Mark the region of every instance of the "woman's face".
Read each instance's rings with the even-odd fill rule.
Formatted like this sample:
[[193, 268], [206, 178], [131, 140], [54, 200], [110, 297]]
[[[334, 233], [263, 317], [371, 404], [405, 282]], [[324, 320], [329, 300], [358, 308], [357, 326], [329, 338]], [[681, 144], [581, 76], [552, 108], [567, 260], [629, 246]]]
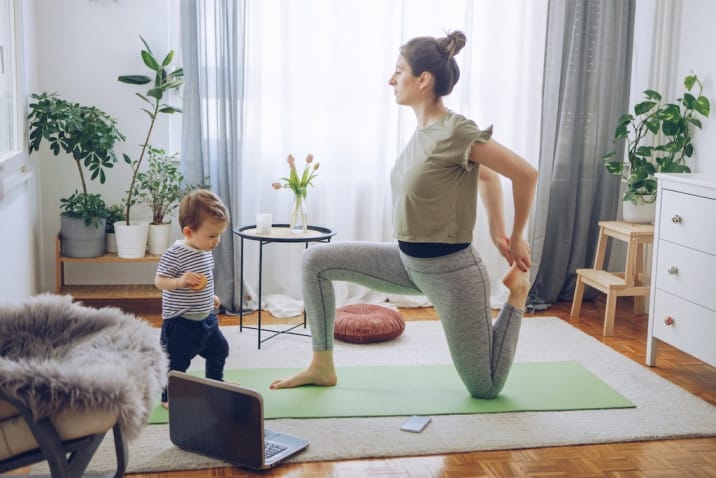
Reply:
[[410, 105], [418, 98], [419, 90], [418, 85], [419, 81], [419, 77], [415, 77], [410, 66], [403, 56], [399, 55], [394, 72], [389, 79], [389, 83], [393, 88], [397, 103], [401, 105]]

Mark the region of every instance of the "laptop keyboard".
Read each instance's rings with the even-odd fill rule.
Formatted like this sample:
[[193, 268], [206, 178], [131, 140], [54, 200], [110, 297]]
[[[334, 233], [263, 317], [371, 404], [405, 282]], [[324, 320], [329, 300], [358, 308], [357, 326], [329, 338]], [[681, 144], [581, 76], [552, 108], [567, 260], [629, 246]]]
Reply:
[[265, 457], [266, 459], [270, 458], [279, 453], [287, 449], [287, 447], [271, 442], [265, 442]]

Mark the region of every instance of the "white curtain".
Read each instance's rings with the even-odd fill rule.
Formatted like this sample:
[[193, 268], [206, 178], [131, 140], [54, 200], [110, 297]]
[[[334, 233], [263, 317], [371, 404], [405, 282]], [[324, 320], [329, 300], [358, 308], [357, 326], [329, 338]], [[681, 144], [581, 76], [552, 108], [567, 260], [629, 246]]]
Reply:
[[[243, 143], [239, 197], [239, 218], [243, 224], [253, 224], [258, 212], [272, 213], [275, 224], [288, 222], [292, 198], [289, 190], [273, 190], [270, 183], [287, 174], [286, 156], [291, 152], [301, 168], [306, 154], [313, 153], [321, 168], [307, 199], [309, 224], [333, 228], [337, 233], [333, 240], [393, 241], [390, 214], [389, 171], [416, 124], [411, 109], [397, 106], [388, 83], [401, 45], [416, 35], [442, 36], [448, 30], [464, 30], [469, 42], [457, 58], [462, 78], [446, 102], [448, 107], [475, 120], [482, 127], [494, 124], [495, 138], [537, 165], [547, 0], [458, 1], [410, 0], [246, 0]], [[279, 315], [290, 316], [301, 312], [300, 258], [303, 244], [271, 244], [264, 247], [263, 295], [265, 308]], [[485, 215], [481, 209], [474, 236], [476, 245], [488, 264], [496, 303], [502, 302], [499, 279], [507, 266], [490, 242]], [[390, 300], [398, 305], [426, 305], [424, 298], [385, 297], [355, 285], [336, 284], [337, 303]], [[245, 242], [245, 280], [255, 290], [258, 278], [258, 244]], [[512, 220], [512, 202], [509, 182], [503, 183], [508, 231]]]

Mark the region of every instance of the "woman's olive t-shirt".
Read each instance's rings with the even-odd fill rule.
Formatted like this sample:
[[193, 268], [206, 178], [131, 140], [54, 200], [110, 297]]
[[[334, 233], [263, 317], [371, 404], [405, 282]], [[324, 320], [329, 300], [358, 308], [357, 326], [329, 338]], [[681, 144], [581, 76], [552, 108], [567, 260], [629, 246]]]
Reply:
[[477, 165], [469, 161], [470, 150], [474, 141], [487, 142], [492, 134], [492, 127], [481, 131], [474, 122], [458, 114], [449, 111], [444, 117], [424, 128], [417, 128], [395, 164], [391, 174], [391, 183], [393, 203], [393, 224], [395, 236], [399, 241], [410, 242], [455, 243], [470, 243], [476, 219], [477, 195]]

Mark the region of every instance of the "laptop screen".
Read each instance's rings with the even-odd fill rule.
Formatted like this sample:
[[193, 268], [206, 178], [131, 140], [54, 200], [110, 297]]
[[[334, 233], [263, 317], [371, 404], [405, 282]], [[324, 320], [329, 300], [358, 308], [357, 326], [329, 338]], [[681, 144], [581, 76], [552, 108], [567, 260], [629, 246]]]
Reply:
[[230, 385], [191, 376], [170, 374], [168, 386], [170, 439], [177, 446], [241, 465], [258, 468], [263, 465], [263, 415], [261, 397], [249, 390], [242, 390]]

